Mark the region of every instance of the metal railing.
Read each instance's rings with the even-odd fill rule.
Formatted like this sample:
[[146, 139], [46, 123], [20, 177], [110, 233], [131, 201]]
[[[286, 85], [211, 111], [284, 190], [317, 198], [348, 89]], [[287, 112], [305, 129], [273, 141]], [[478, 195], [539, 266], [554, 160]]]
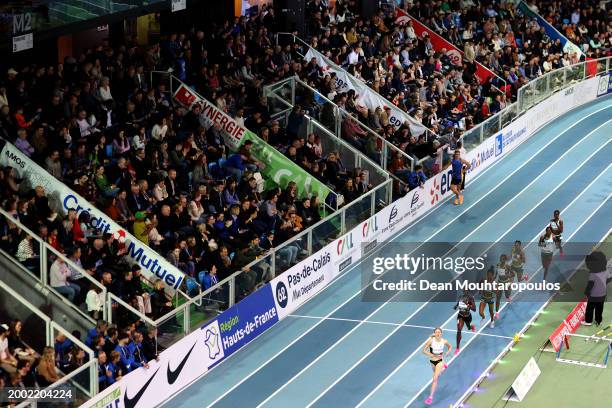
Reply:
[[[581, 62], [549, 72], [529, 82], [518, 90], [517, 101], [507, 106], [502, 110], [481, 123], [477, 126], [465, 132], [461, 137], [465, 149], [469, 151], [491, 136], [497, 133], [532, 107], [557, 92], [588, 77], [610, 72], [611, 66], [611, 57], [606, 57], [595, 60]], [[597, 67], [593, 71], [589, 72], [590, 67]]]
[[[327, 64], [332, 67], [344, 71], [349, 77], [353, 81], [367, 87], [375, 94], [380, 96], [388, 105], [393, 106], [393, 103], [383, 96], [379, 94], [366, 83], [362, 80], [357, 78], [345, 69], [340, 67], [328, 58], [321, 54]], [[415, 118], [407, 112], [402, 111], [408, 120], [408, 122], [425, 128], [425, 135], [427, 140], [431, 140], [439, 138], [439, 135], [432, 130], [425, 126], [424, 126], [422, 122]], [[310, 49], [311, 45], [292, 33], [282, 32], [276, 33], [276, 43], [279, 44], [279, 38], [284, 37], [290, 37], [293, 42], [298, 44], [302, 47], [306, 47], [306, 49]], [[306, 54], [303, 49], [297, 53], [304, 59]]]
[[[268, 99], [268, 104], [271, 104], [270, 98], [280, 104], [280, 107], [273, 105], [271, 106], [281, 112], [288, 112], [297, 103], [302, 102], [297, 100], [296, 95], [307, 93], [311, 94], [318, 100], [314, 102], [319, 105], [319, 109], [311, 113], [319, 123], [323, 125], [327, 131], [339, 138], [342, 139], [342, 125], [343, 121], [352, 116], [345, 109], [340, 107], [333, 102], [318, 91], [297, 77], [292, 77], [268, 86], [264, 87], [264, 94]], [[408, 169], [414, 170], [415, 159], [387, 140], [376, 131], [364, 124], [356, 118], [351, 118], [361, 129], [367, 135], [365, 139], [371, 137], [375, 138], [375, 142], [381, 146], [378, 154], [367, 156], [385, 170], [388, 170], [390, 162], [394, 158], [398, 158], [402, 160]]]
[[[79, 404], [84, 402], [98, 393], [98, 363], [93, 351], [56, 322], [43, 313], [12, 288], [0, 279], [0, 291], [5, 299], [10, 298], [17, 302], [14, 306], [20, 305], [24, 307], [43, 322], [45, 334], [43, 344], [48, 347], [54, 348], [57, 335], [62, 334], [75, 345], [79, 348], [84, 351], [87, 356], [87, 362], [72, 372], [62, 375], [60, 379], [44, 389], [50, 390], [65, 385], [71, 386], [76, 394], [72, 396]], [[36, 319], [28, 318], [28, 327], [34, 326], [33, 331], [42, 330], [41, 326], [36, 324]], [[16, 406], [19, 407], [36, 407], [36, 401], [25, 401]], [[12, 317], [20, 318], [22, 316], [17, 315]], [[39, 333], [31, 333], [35, 336]]]

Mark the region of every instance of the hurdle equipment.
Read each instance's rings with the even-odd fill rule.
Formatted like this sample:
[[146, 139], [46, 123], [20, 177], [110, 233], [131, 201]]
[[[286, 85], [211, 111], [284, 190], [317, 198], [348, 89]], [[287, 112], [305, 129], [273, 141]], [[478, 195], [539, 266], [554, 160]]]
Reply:
[[564, 340], [561, 344], [559, 350], [556, 354], [556, 361], [559, 362], [597, 368], [606, 368], [608, 363], [609, 358], [612, 347], [612, 339], [599, 338], [606, 344], [599, 345], [599, 342], [590, 343], [586, 341], [580, 342], [578, 341], [574, 342], [569, 340], [573, 337], [585, 339], [592, 337], [583, 335], [566, 333]]

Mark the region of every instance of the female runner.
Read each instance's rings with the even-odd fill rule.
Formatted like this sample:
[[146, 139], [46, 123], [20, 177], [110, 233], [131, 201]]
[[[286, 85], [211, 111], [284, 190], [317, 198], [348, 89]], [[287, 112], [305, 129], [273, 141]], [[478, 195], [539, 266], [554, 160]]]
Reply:
[[528, 275], [524, 274], [524, 265], [526, 261], [524, 250], [523, 250], [521, 241], [517, 240], [514, 244], [511, 255], [512, 257], [511, 264], [511, 268], [513, 272], [517, 277], [518, 282], [524, 281], [528, 281]]
[[[479, 314], [481, 318], [481, 324], [484, 324], [485, 320], [485, 313], [484, 315], [485, 306], [488, 305], [489, 313], [491, 321], [489, 326], [494, 329], [495, 325], [494, 322], [495, 318], [494, 311], [495, 295], [495, 291], [487, 288], [483, 288], [481, 292], [481, 298], [479, 308]], [[492, 265], [487, 272], [486, 280], [483, 280], [483, 283], [486, 282], [492, 285], [495, 280], [494, 268]]]
[[[497, 282], [502, 284], [512, 283], [514, 276], [510, 267], [507, 262], [507, 255], [504, 254], [500, 255], [500, 260], [496, 267]], [[498, 319], [502, 294], [502, 289], [496, 290], [495, 318]], [[504, 290], [506, 299], [509, 303], [512, 300], [511, 295], [511, 291], [509, 288]]]
[[458, 310], [457, 321], [456, 348], [454, 354], [457, 355], [460, 350], [460, 344], [462, 337], [462, 330], [465, 324], [469, 330], [475, 331], [475, 325], [472, 324], [472, 311], [476, 310], [475, 302], [473, 297], [467, 290], [454, 307], [455, 310]]
[[[433, 335], [427, 340], [423, 349], [423, 353], [429, 357], [433, 372], [433, 376], [430, 395], [425, 401], [425, 404], [430, 405], [433, 401], [434, 394], [436, 389], [439, 376], [442, 371], [446, 366], [443, 361], [445, 356], [449, 356], [452, 351], [452, 345], [446, 340], [442, 338], [442, 328], [436, 328]], [[444, 347], [448, 347], [445, 355], [444, 351]]]
[[554, 236], [556, 247], [560, 250], [559, 255], [563, 257], [562, 245], [561, 247], [562, 241], [562, 236], [564, 226], [563, 224], [563, 220], [560, 219], [560, 210], [554, 210], [553, 217], [550, 221], [549, 225], [551, 228]]
[[546, 279], [547, 275], [552, 259], [555, 247], [555, 237], [550, 226], [547, 226], [544, 234], [540, 237], [539, 241], [539, 245], [541, 248], [541, 258], [542, 266], [544, 270], [544, 280]]
[[453, 158], [451, 162], [452, 171], [451, 186], [451, 190], [455, 195], [454, 205], [458, 205], [463, 204], [463, 196], [461, 193], [461, 187], [463, 180], [463, 170], [467, 171], [471, 167], [470, 163], [465, 160], [461, 158], [461, 154], [460, 150], [455, 150]]

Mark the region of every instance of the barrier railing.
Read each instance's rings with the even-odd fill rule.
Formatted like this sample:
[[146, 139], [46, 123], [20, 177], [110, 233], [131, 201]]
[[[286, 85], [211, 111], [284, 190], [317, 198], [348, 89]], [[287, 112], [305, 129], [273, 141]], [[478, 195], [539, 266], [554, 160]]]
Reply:
[[[365, 242], [382, 242], [401, 232], [405, 226], [422, 216], [450, 196], [448, 172], [443, 171], [427, 181], [423, 189], [419, 189], [377, 212], [378, 205], [371, 196], [369, 202], [355, 202], [316, 224], [309, 230], [294, 238], [301, 241], [295, 243], [306, 253], [314, 255], [296, 266], [295, 271], [308, 267], [313, 262], [321, 262], [321, 266], [311, 270], [307, 277], [291, 285], [287, 276], [281, 275], [274, 279], [237, 308], [222, 314], [220, 319], [211, 319], [207, 316], [214, 315], [215, 305], [219, 303], [230, 306], [240, 299], [239, 292], [242, 271], [235, 273], [178, 308], [156, 321], [167, 321], [173, 318], [176, 323], [187, 314], [190, 318], [185, 330], [191, 327], [200, 327], [208, 330], [207, 336], [218, 335], [215, 344], [221, 344], [226, 354], [221, 354], [220, 361], [236, 351], [245, 344], [230, 348], [227, 344], [232, 344], [229, 338], [240, 328], [226, 329], [226, 333], [219, 329], [222, 319], [232, 319], [237, 315], [242, 323], [247, 324], [261, 313], [270, 309], [275, 322], [284, 318], [314, 296], [350, 265], [355, 263], [368, 250], [360, 245]], [[483, 161], [468, 174], [467, 182], [471, 183], [487, 168], [514, 150], [544, 124], [575, 107], [593, 100], [601, 94], [595, 85], [597, 78], [591, 78], [575, 90], [554, 95], [550, 101], [552, 108], [551, 114], [541, 114], [548, 107], [541, 105], [525, 115], [525, 122], [511, 123], [517, 132], [516, 137], [505, 145], [499, 155], [494, 155]], [[242, 270], [263, 270], [276, 272], [276, 261], [282, 254], [277, 252], [265, 254], [248, 265]], [[158, 384], [166, 395], [175, 394], [218, 363], [209, 359], [200, 371], [183, 384], [167, 384], [163, 381]], [[101, 401], [120, 387], [134, 389], [140, 388], [145, 379], [133, 374], [117, 386], [102, 394], [97, 400]], [[369, 205], [369, 213], [376, 212], [374, 216], [361, 225], [357, 225], [353, 222], [356, 218], [346, 211], [352, 204], [359, 214]], [[175, 366], [184, 358], [184, 350], [174, 353], [175, 349], [162, 353], [160, 359]], [[467, 160], [473, 159], [485, 149], [489, 149], [493, 138], [497, 139], [499, 133], [493, 135], [477, 149], [468, 153]], [[194, 323], [193, 315], [197, 311], [206, 325]], [[299, 298], [288, 296], [288, 286], [295, 293], [304, 293]], [[201, 314], [199, 309], [209, 307], [209, 314]], [[194, 338], [205, 331], [194, 330]], [[159, 394], [150, 392], [149, 397], [158, 398]], [[327, 248], [322, 252], [317, 251], [323, 244]], [[98, 402], [92, 401], [88, 406], [93, 406]], [[182, 343], [193, 345], [190, 340]], [[575, 99], [573, 95], [585, 95]], [[449, 152], [442, 151], [443, 158]], [[384, 222], [379, 229], [378, 221]], [[285, 269], [279, 262], [280, 270]], [[206, 360], [206, 356], [196, 357]], [[346, 231], [346, 235], [341, 235], [342, 231]], [[238, 310], [243, 304], [244, 310]]]
[[465, 132], [461, 138], [467, 152], [511, 123], [532, 107], [555, 93], [587, 78], [610, 71], [610, 56], [594, 60], [582, 62], [549, 72], [529, 82], [518, 90], [517, 101], [509, 105], [477, 126]]
[[[264, 88], [264, 93], [268, 98], [268, 103], [276, 101], [280, 106], [272, 104], [272, 108], [284, 112], [292, 107], [297, 103], [302, 101], [296, 101], [296, 95], [307, 93], [313, 95], [318, 109], [309, 113], [332, 134], [342, 139], [342, 122], [351, 116], [345, 109], [340, 107], [317, 90], [296, 77], [291, 77]], [[374, 138], [375, 145], [381, 150], [369, 153], [366, 149], [365, 155], [385, 170], [388, 170], [391, 159], [398, 158], [402, 160], [408, 169], [414, 170], [415, 159], [387, 140], [376, 131], [364, 124], [356, 118], [351, 118], [367, 136], [363, 139]]]
[[[355, 83], [359, 84], [364, 87], [367, 87], [368, 91], [380, 98], [380, 100], [384, 100], [386, 106], [394, 106], [392, 102], [376, 92], [360, 79], [357, 78], [341, 67], [340, 67], [328, 58], [324, 56], [322, 56], [328, 66], [341, 70]], [[422, 122], [409, 114], [408, 112], [402, 111], [405, 118], [412, 124], [417, 125], [420, 127], [424, 127], [425, 131], [424, 133], [427, 140], [437, 139], [440, 136], [432, 130], [424, 126]], [[279, 32], [276, 36], [276, 43], [279, 44], [279, 39], [284, 37], [289, 38], [291, 42], [298, 44], [302, 47], [306, 47], [306, 49], [310, 49], [311, 45], [294, 34], [285, 32]], [[306, 52], [302, 49], [296, 52], [304, 59], [306, 58]]]
[[[36, 339], [43, 345], [49, 347], [54, 348], [57, 335], [62, 334], [76, 346], [84, 352], [87, 358], [86, 362], [75, 370], [65, 375], [62, 375], [60, 379], [44, 389], [48, 390], [53, 389], [66, 385], [70, 386], [74, 392], [73, 397], [76, 403], [80, 404], [86, 401], [98, 393], [98, 363], [93, 351], [60, 325], [54, 321], [29, 302], [16, 291], [0, 279], [0, 290], [3, 299], [7, 300], [11, 298], [17, 303], [12, 305], [13, 312], [18, 305], [24, 307], [44, 322], [44, 339]], [[36, 401], [25, 401], [17, 405], [17, 407], [36, 407]], [[27, 319], [29, 327], [36, 326], [34, 319]], [[31, 335], [36, 336], [37, 332]]]
[[[85, 279], [92, 285], [99, 289], [103, 299], [106, 299], [107, 291], [105, 287], [99, 282], [93, 278], [82, 268], [76, 264], [69, 258], [54, 248], [4, 210], [0, 208], [0, 216], [10, 225], [14, 225], [18, 230], [19, 240], [27, 239], [38, 244], [38, 251], [34, 251], [35, 255], [31, 258], [22, 260], [18, 259], [17, 255], [3, 251], [8, 256], [23, 267], [46, 289], [51, 291], [66, 302], [69, 306], [75, 310], [94, 325], [95, 321], [92, 317], [79, 308], [70, 297], [60, 293], [56, 287], [51, 286], [50, 279], [50, 270], [54, 260], [58, 258], [66, 264], [70, 268], [73, 273], [77, 273], [81, 275], [81, 279]], [[108, 314], [108, 307], [102, 309], [102, 318], [107, 320]], [[33, 249], [35, 244], [31, 244]]]

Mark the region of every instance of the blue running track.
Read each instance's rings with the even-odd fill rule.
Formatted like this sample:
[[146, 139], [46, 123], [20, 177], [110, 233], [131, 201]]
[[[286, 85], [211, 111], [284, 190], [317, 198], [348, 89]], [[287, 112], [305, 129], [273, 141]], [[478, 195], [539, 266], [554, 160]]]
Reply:
[[[361, 275], [357, 267], [341, 276], [304, 306], [166, 403], [168, 407], [327, 407], [422, 407], [429, 393], [431, 366], [421, 351], [423, 343], [435, 327], [443, 326], [445, 338], [455, 344], [456, 313], [448, 302], [363, 302], [360, 295]], [[581, 107], [552, 122], [468, 185], [463, 206], [457, 207], [448, 202], [439, 206], [395, 237], [395, 242], [512, 242], [517, 239], [531, 243], [548, 221], [554, 209], [561, 209], [565, 225], [564, 240], [576, 242], [597, 242], [609, 232], [612, 224], [612, 98], [606, 98]], [[493, 330], [475, 314], [476, 334], [464, 330], [461, 350], [441, 376], [433, 406], [447, 408], [457, 400], [541, 307], [543, 302], [503, 302], [499, 321]], [[526, 270], [537, 271], [540, 265], [539, 253], [534, 243], [527, 250]]]

